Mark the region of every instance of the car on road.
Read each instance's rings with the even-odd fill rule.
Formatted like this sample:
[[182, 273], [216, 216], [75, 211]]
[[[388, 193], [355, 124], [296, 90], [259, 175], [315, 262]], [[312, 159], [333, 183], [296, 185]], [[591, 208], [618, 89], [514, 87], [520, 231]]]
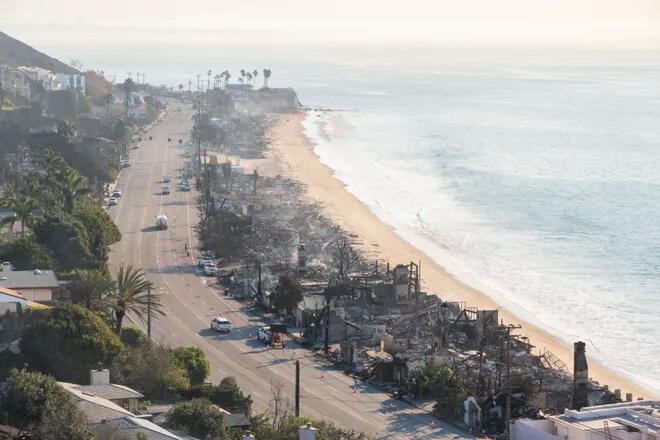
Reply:
[[259, 327], [257, 330], [257, 339], [264, 342], [265, 343], [269, 343], [271, 338], [271, 336], [270, 327], [266, 326], [262, 326], [264, 327]]
[[163, 186], [161, 190], [161, 194], [166, 195], [170, 194], [170, 190], [168, 186]]
[[121, 164], [122, 168], [124, 168], [131, 167], [131, 163], [130, 160], [123, 160]]
[[205, 275], [209, 276], [213, 276], [217, 274], [219, 270], [216, 264], [217, 263], [212, 262], [205, 265], [204, 266], [203, 271]]
[[116, 198], [114, 197], [110, 197], [108, 200], [107, 205], [109, 206], [113, 206], [117, 205], [118, 202]]
[[227, 319], [223, 317], [218, 316], [211, 320], [210, 326], [211, 330], [218, 332], [225, 332], [229, 333], [231, 330], [231, 322]]
[[170, 176], [163, 176], [163, 180], [162, 178], [163, 183], [170, 183], [172, 181], [172, 177]]
[[199, 261], [199, 266], [201, 267], [205, 267], [207, 264], [214, 263], [214, 259], [210, 257], [206, 256], [202, 256]]
[[110, 197], [118, 198], [122, 196], [122, 191], [118, 189], [115, 189], [110, 195]]

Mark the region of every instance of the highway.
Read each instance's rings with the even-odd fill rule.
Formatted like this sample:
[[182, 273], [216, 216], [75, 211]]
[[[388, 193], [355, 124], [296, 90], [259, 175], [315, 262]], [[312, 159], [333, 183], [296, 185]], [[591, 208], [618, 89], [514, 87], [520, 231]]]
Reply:
[[[337, 424], [367, 433], [375, 438], [394, 439], [455, 439], [472, 438], [451, 427], [441, 423], [424, 411], [390, 397], [373, 386], [358, 383], [335, 368], [315, 358], [312, 352], [290, 341], [286, 348], [266, 350], [262, 342], [255, 339], [256, 328], [262, 324], [258, 312], [245, 303], [234, 300], [220, 293], [198, 269], [195, 264], [198, 256], [195, 230], [198, 219], [195, 190], [188, 192], [177, 191], [177, 178], [184, 163], [185, 147], [177, 142], [181, 138], [186, 145], [192, 126], [190, 106], [173, 104], [174, 109], [142, 136], [141, 148], [132, 151], [132, 166], [123, 170], [116, 186], [124, 192], [117, 205], [108, 209], [120, 229], [124, 238], [112, 247], [110, 259], [111, 270], [122, 264], [132, 264], [143, 269], [160, 294], [167, 314], [152, 322], [152, 339], [171, 346], [190, 345], [202, 348], [211, 362], [212, 372], [209, 381], [217, 383], [225, 376], [234, 376], [243, 390], [253, 398], [256, 412], [270, 408], [272, 399], [271, 388], [273, 383], [279, 384], [293, 403], [294, 379], [294, 362], [299, 359], [301, 366], [301, 415], [329, 420]], [[218, 313], [232, 320], [233, 330], [228, 334], [218, 334], [210, 330], [209, 323]], [[154, 219], [159, 213], [168, 216], [170, 227], [166, 230], [154, 230]], [[160, 194], [162, 176], [174, 176], [169, 196]], [[192, 247], [191, 255], [187, 257], [184, 250], [186, 242]]]

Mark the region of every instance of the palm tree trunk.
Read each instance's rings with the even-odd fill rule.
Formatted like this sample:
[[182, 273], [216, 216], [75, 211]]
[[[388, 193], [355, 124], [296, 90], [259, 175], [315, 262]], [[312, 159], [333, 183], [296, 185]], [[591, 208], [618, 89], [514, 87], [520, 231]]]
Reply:
[[115, 331], [117, 335], [120, 335], [121, 333], [123, 319], [125, 315], [125, 312], [120, 310], [116, 310], [115, 312], [115, 316], [116, 326]]
[[[21, 219], [21, 238], [24, 238], [25, 223], [23, 219]], [[13, 228], [13, 223], [12, 225], [12, 230]]]

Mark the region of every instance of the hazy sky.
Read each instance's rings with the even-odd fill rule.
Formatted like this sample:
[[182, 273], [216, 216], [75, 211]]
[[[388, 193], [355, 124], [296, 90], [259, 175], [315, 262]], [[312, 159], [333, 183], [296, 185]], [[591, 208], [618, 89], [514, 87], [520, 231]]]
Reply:
[[660, 0], [409, 0], [405, 1], [373, 0], [195, 0], [181, 1], [159, 0], [119, 0], [111, 1], [89, 0], [0, 0], [0, 29], [34, 44], [46, 41], [53, 42], [97, 41], [111, 38], [118, 41], [138, 41], [142, 40], [194, 42], [200, 40], [236, 41], [251, 42], [394, 44], [400, 43], [463, 44], [569, 45], [575, 43], [588, 46], [629, 46], [660, 47]]

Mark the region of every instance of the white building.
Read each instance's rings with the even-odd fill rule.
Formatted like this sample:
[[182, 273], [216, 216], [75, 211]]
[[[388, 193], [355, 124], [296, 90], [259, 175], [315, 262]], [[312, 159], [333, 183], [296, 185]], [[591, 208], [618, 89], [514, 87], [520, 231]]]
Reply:
[[580, 410], [566, 410], [563, 415], [551, 416], [544, 420], [518, 419], [512, 427], [512, 440], [660, 440], [660, 401], [645, 400], [634, 402], [628, 402], [590, 407], [585, 407]]
[[84, 74], [77, 74], [55, 73], [55, 88], [52, 90], [66, 90], [70, 89], [79, 90], [83, 95], [85, 92], [85, 78]]

